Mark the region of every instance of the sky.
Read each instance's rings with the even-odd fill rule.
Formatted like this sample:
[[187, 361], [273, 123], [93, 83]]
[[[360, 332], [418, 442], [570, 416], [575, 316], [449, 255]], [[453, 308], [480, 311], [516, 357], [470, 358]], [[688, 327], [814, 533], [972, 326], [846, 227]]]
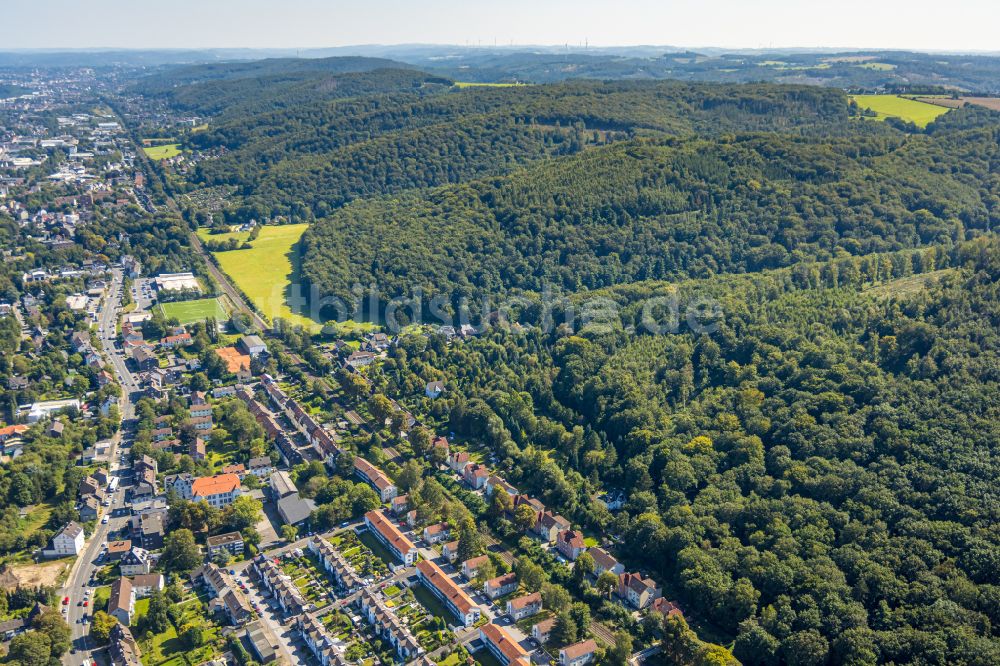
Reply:
[[370, 44], [569, 45], [620, 46], [637, 45], [742, 48], [827, 47], [965, 51], [1000, 51], [1000, 3], [993, 0], [846, 0], [819, 2], [812, 0], [514, 0], [492, 1], [466, 0], [3, 0], [0, 4], [0, 24], [17, 28], [0, 31], [0, 50], [31, 48], [204, 48], [208, 47], [309, 48]]

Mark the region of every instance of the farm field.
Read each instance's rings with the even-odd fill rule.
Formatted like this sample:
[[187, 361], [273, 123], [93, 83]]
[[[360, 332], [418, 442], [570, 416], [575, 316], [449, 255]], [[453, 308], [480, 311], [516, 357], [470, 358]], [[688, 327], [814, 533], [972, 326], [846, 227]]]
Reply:
[[164, 144], [164, 145], [144, 147], [143, 150], [149, 158], [157, 160], [167, 159], [179, 155], [181, 151], [178, 144]]
[[167, 319], [175, 318], [182, 324], [189, 324], [204, 320], [209, 317], [213, 317], [218, 320], [225, 320], [229, 315], [217, 297], [201, 299], [160, 304], [159, 307]]
[[947, 112], [947, 108], [894, 95], [852, 95], [860, 108], [867, 108], [875, 112], [878, 120], [883, 120], [888, 117], [894, 117], [911, 122], [920, 127], [924, 127], [940, 115]]
[[[251, 242], [252, 248], [214, 253], [220, 267], [255, 304], [263, 314], [271, 320], [280, 317], [294, 324], [317, 330], [320, 324], [301, 314], [293, 312], [287, 302], [286, 296], [292, 284], [298, 284], [299, 258], [296, 246], [308, 225], [304, 224], [264, 226], [257, 239]], [[214, 239], [225, 239], [225, 234], [209, 236]]]

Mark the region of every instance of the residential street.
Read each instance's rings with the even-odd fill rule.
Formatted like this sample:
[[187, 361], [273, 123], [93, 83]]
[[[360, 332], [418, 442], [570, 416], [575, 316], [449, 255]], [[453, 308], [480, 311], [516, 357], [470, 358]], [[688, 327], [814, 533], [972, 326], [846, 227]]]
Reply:
[[[98, 521], [95, 531], [88, 540], [83, 551], [74, 564], [64, 586], [59, 592], [59, 597], [69, 597], [69, 604], [62, 607], [72, 632], [73, 649], [63, 659], [64, 664], [80, 664], [93, 657], [88, 636], [89, 622], [80, 622], [84, 615], [89, 619], [93, 611], [87, 585], [94, 573], [100, 566], [96, 563], [103, 547], [107, 542], [109, 533], [118, 531], [127, 525], [128, 513], [125, 503], [125, 489], [119, 487], [114, 494], [110, 507], [105, 508], [106, 514], [112, 516], [107, 524]], [[126, 366], [124, 355], [115, 346], [115, 327], [121, 304], [122, 272], [115, 270], [99, 317], [98, 330], [103, 350], [123, 391], [119, 406], [123, 421], [123, 426], [112, 440], [109, 449], [109, 468], [112, 475], [120, 471], [119, 454], [128, 451], [131, 425], [134, 417], [134, 401], [139, 389], [133, 376]], [[87, 607], [80, 605], [85, 601], [89, 602]]]

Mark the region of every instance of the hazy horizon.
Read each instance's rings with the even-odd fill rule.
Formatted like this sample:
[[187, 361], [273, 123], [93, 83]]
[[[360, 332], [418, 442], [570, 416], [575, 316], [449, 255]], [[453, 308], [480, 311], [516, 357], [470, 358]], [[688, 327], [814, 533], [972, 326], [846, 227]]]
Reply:
[[664, 47], [668, 48], [895, 50], [961, 53], [1000, 51], [993, 26], [1000, 24], [1000, 4], [988, 5], [970, 0], [955, 0], [942, 13], [940, 4], [924, 0], [869, 2], [845, 0], [827, 5], [806, 4], [785, 0], [766, 0], [753, 4], [731, 0], [656, 2], [652, 0], [623, 0], [613, 3], [597, 0], [511, 0], [501, 3], [430, 0], [418, 3], [395, 0], [374, 0], [365, 4], [311, 0], [221, 0], [209, 1], [182, 0], [153, 5], [111, 0], [80, 3], [67, 0], [14, 0], [3, 5], [4, 21], [18, 26], [0, 47], [0, 51], [29, 50], [317, 49], [374, 46], [502, 47], [528, 48], [588, 45], [596, 48]]

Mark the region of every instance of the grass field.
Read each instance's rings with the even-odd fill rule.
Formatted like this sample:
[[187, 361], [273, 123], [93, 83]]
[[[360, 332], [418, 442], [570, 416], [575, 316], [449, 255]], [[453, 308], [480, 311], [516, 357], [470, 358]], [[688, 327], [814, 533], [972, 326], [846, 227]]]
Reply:
[[878, 120], [883, 120], [888, 117], [894, 117], [911, 122], [920, 127], [924, 127], [939, 116], [949, 110], [944, 107], [908, 99], [895, 95], [852, 95], [860, 108], [867, 108], [875, 112]]
[[170, 158], [179, 155], [181, 151], [178, 144], [164, 144], [164, 145], [145, 147], [143, 150], [149, 158], [159, 160]]
[[[286, 299], [292, 285], [299, 285], [299, 258], [296, 246], [308, 224], [295, 224], [276, 226], [264, 226], [257, 239], [251, 242], [252, 249], [227, 251], [214, 253], [220, 266], [240, 289], [251, 299], [263, 314], [272, 320], [278, 316], [293, 323], [315, 330], [320, 329], [320, 324], [299, 313], [292, 312]], [[226, 233], [207, 237], [222, 240], [226, 238]]]
[[167, 319], [175, 318], [184, 325], [202, 321], [209, 317], [213, 317], [221, 321], [228, 318], [228, 314], [217, 298], [207, 298], [194, 300], [159, 304], [159, 307]]

